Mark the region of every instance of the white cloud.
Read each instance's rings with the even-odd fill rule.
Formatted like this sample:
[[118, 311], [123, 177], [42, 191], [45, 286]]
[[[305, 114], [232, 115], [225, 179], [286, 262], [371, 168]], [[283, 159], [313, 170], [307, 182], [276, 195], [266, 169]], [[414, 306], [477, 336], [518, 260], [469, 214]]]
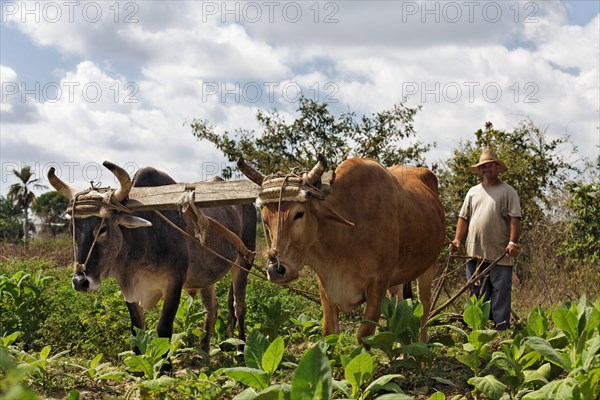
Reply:
[[[205, 162], [223, 163], [223, 157], [209, 144], [196, 142], [185, 123], [197, 118], [207, 119], [220, 130], [257, 129], [256, 110], [277, 108], [290, 119], [297, 106], [289, 100], [298, 84], [310, 98], [339, 100], [333, 108], [367, 114], [391, 107], [409, 93], [408, 106], [424, 105], [415, 122], [418, 133], [425, 142], [437, 142], [439, 147], [428, 155], [431, 162], [447, 158], [458, 141], [472, 138], [472, 133], [491, 120], [499, 129], [512, 129], [524, 116], [545, 127], [551, 136], [570, 133], [584, 156], [596, 156], [599, 88], [598, 15], [584, 27], [568, 25], [566, 8], [559, 2], [499, 2], [477, 3], [470, 22], [469, 9], [459, 1], [461, 16], [455, 23], [447, 2], [430, 2], [425, 10], [422, 2], [377, 2], [297, 3], [303, 15], [296, 23], [291, 22], [293, 8], [274, 8], [272, 16], [261, 2], [261, 20], [250, 21], [258, 16], [250, 3], [229, 2], [229, 14], [221, 2], [131, 2], [133, 9], [120, 8], [116, 25], [114, 4], [124, 7], [125, 3], [102, 3], [102, 19], [92, 24], [76, 12], [73, 22], [22, 21], [22, 15], [12, 15], [7, 25], [26, 34], [32, 42], [78, 60], [76, 67], [58, 71], [56, 85], [62, 89], [61, 99], [31, 99], [19, 91], [2, 103], [2, 162], [56, 162], [99, 163], [105, 159], [142, 166], [150, 164], [171, 173], [177, 180], [198, 180], [209, 167]], [[19, 71], [9, 64], [0, 67], [3, 82], [19, 82]], [[31, 61], [53, 71], [57, 68], [31, 54]], [[483, 7], [492, 3], [500, 5], [503, 16], [495, 21], [492, 6]], [[138, 22], [122, 23], [127, 15]], [[102, 93], [96, 101], [97, 87]]]

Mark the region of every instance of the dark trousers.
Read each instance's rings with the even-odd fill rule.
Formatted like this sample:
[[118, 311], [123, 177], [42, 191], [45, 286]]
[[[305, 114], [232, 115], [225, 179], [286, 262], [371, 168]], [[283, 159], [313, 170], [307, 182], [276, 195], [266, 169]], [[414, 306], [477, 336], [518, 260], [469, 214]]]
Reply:
[[[471, 286], [471, 294], [475, 294], [478, 297], [484, 296], [484, 301], [490, 301], [490, 316], [494, 323], [496, 329], [501, 330], [510, 328], [511, 304], [512, 276], [512, 266], [499, 265], [495, 265], [489, 272], [488, 276], [482, 278], [478, 285]], [[474, 275], [478, 262], [474, 260], [467, 262], [466, 269], [467, 279], [469, 279]], [[481, 272], [491, 264], [484, 262], [478, 271]]]

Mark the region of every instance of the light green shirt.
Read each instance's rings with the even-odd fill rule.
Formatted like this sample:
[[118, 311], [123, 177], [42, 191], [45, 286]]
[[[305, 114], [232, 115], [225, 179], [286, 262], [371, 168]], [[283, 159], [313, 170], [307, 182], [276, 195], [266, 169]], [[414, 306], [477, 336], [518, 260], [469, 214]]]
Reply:
[[[469, 222], [468, 233], [465, 245], [468, 256], [479, 256], [489, 260], [494, 260], [504, 253], [510, 239], [510, 217], [521, 217], [521, 210], [519, 198], [515, 190], [508, 184], [502, 182], [497, 185], [485, 188], [480, 184], [471, 188], [466, 195], [463, 205], [458, 216]], [[497, 263], [503, 265], [514, 265], [514, 258], [506, 256]]]

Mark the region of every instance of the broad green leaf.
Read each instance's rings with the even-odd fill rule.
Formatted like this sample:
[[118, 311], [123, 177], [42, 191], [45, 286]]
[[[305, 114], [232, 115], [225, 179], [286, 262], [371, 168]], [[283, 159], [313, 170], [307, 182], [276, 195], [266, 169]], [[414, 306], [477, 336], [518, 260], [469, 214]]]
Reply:
[[564, 379], [556, 380], [550, 382], [539, 389], [524, 396], [522, 400], [555, 399], [573, 399], [573, 389], [578, 382], [569, 378]]
[[396, 337], [394, 333], [387, 331], [382, 331], [384, 332], [379, 332], [372, 336], [367, 337], [363, 338], [364, 343], [374, 348], [383, 350], [386, 354], [390, 355], [394, 346], [396, 342]]
[[567, 371], [571, 371], [571, 368], [566, 362], [556, 351], [550, 344], [550, 343], [542, 338], [536, 337], [530, 337], [526, 340], [526, 344], [530, 347], [535, 351], [539, 353], [549, 361], [556, 365], [561, 367]]
[[269, 387], [259, 394], [256, 398], [256, 400], [286, 400], [290, 399], [291, 393], [291, 386], [288, 384], [283, 384], [281, 385], [273, 385]]
[[96, 377], [95, 379], [100, 380], [118, 380], [116, 381], [122, 380], [126, 377], [126, 373], [125, 373], [121, 371], [113, 371], [115, 372], [110, 372], [102, 374]]
[[247, 389], [243, 391], [234, 397], [233, 400], [254, 400], [256, 399], [258, 395], [256, 392], [253, 388], [247, 388]]
[[587, 341], [587, 350], [584, 352], [582, 360], [582, 366], [587, 369], [591, 367], [595, 356], [600, 353], [600, 336], [595, 336]]
[[71, 390], [69, 393], [69, 395], [64, 399], [67, 400], [78, 400], [80, 399], [80, 395], [79, 391], [75, 390]]
[[375, 368], [375, 364], [371, 355], [367, 353], [362, 353], [351, 360], [345, 368], [345, 378], [351, 385], [353, 389], [352, 392], [353, 396], [359, 392], [361, 386], [367, 381], [371, 379], [373, 372]]
[[49, 345], [47, 346], [45, 346], [40, 352], [40, 358], [41, 360], [45, 360], [49, 357], [48, 356], [51, 351], [51, 346]]
[[226, 368], [224, 371], [225, 375], [237, 381], [246, 385], [257, 389], [262, 390], [269, 386], [269, 376], [266, 372], [259, 369], [252, 368], [246, 367], [237, 367], [233, 368]]
[[285, 347], [283, 338], [279, 336], [271, 343], [265, 352], [262, 359], [262, 369], [271, 375], [275, 372], [279, 365], [283, 357], [284, 353], [284, 347]]
[[[161, 337], [152, 339], [149, 346], [147, 347], [147, 351], [149, 351], [151, 356], [156, 360], [164, 356], [169, 350], [171, 345], [169, 339]], [[147, 354], [149, 353], [144, 353]]]
[[330, 364], [328, 358], [319, 345], [316, 345], [304, 354], [292, 379], [291, 400], [306, 400], [311, 399], [318, 400], [331, 398], [332, 390], [332, 373]]
[[538, 312], [537, 307], [529, 314], [526, 328], [530, 334], [541, 337], [544, 337], [547, 331], [546, 321], [542, 315]]
[[578, 319], [576, 315], [572, 311], [565, 309], [557, 309], [552, 315], [552, 319], [555, 325], [564, 332], [568, 336], [571, 341], [577, 340], [579, 336], [578, 333]]
[[[542, 386], [547, 384], [548, 382], [547, 378], [538, 372], [538, 370], [528, 370], [524, 371], [524, 384], [531, 384], [535, 386], [536, 387]], [[550, 364], [546, 364], [544, 365], [548, 365]]]
[[541, 356], [538, 352], [534, 351], [532, 351], [522, 356], [518, 361], [519, 364], [522, 370], [524, 370], [535, 364], [539, 360]]
[[128, 357], [124, 359], [124, 362], [130, 372], [143, 372], [147, 378], [153, 378], [153, 366], [148, 356], [140, 355], [133, 355]]
[[404, 394], [398, 393], [389, 393], [376, 397], [375, 400], [414, 400], [414, 398], [415, 397]]
[[488, 397], [493, 400], [499, 400], [508, 387], [498, 380], [494, 375], [488, 375], [484, 377], [474, 377], [469, 379], [468, 382], [474, 386]]
[[175, 379], [167, 376], [161, 376], [160, 378], [140, 382], [140, 386], [144, 387], [153, 391], [158, 391], [166, 388], [171, 386], [175, 381]]
[[400, 347], [399, 352], [403, 354], [408, 354], [417, 356], [422, 355], [430, 354], [430, 350], [427, 345], [428, 344], [418, 342], [417, 343], [413, 343], [406, 345]]
[[444, 393], [440, 392], [436, 392], [428, 398], [430, 399], [428, 400], [446, 400], [446, 397]]
[[269, 346], [269, 342], [263, 334], [259, 330], [255, 329], [247, 336], [246, 344], [244, 348], [244, 360], [247, 367], [252, 368], [260, 369], [262, 366], [262, 362], [263, 356]]
[[391, 374], [382, 376], [370, 383], [364, 391], [364, 395], [366, 396], [373, 393], [376, 393], [382, 390], [385, 390], [396, 393], [402, 393], [398, 386], [399, 392], [395, 390], [388, 390], [393, 387], [387, 384], [394, 379], [398, 378], [399, 379], [404, 377], [398, 374]]
[[463, 315], [465, 323], [473, 329], [478, 329], [481, 325], [482, 318], [483, 314], [482, 310], [479, 307], [471, 305], [465, 310]]
[[347, 381], [338, 381], [334, 379], [332, 381], [333, 389], [334, 393], [336, 390], [345, 396], [345, 398], [349, 398], [350, 396], [350, 392], [349, 387], [347, 383]]

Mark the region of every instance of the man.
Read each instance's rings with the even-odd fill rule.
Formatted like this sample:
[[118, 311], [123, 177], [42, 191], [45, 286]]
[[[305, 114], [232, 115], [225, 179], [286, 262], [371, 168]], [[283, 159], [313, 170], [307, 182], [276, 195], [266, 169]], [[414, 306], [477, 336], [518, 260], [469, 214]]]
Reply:
[[[460, 249], [462, 240], [467, 236], [466, 251], [468, 255], [481, 257], [486, 260], [480, 268], [481, 271], [503, 254], [507, 254], [490, 271], [489, 276], [485, 278], [482, 287], [473, 287], [472, 292], [478, 295], [482, 294], [485, 300], [491, 300], [491, 317], [497, 330], [510, 329], [512, 274], [514, 259], [518, 254], [518, 244], [521, 228], [521, 210], [519, 198], [515, 190], [497, 176], [506, 171], [506, 166], [493, 151], [487, 149], [482, 152], [478, 163], [469, 167], [470, 171], [479, 174], [482, 178], [482, 183], [471, 188], [467, 194], [459, 214], [455, 238], [450, 244], [450, 248]], [[479, 261], [472, 260], [467, 263], [467, 279], [472, 277]]]

